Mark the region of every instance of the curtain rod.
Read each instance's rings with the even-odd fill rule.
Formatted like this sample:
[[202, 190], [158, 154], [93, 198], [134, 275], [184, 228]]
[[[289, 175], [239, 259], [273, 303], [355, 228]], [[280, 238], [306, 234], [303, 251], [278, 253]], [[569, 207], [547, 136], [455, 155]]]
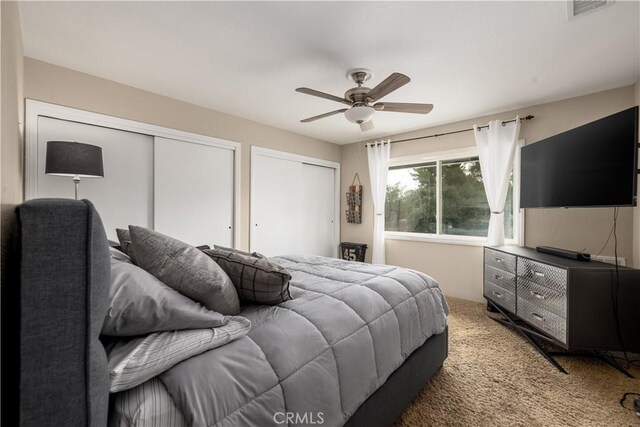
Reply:
[[[465, 129], [437, 134], [435, 134], [424, 136], [405, 139], [393, 141], [388, 142], [391, 144], [395, 143], [399, 143], [417, 140], [423, 139], [432, 138], [454, 134], [465, 132], [473, 131], [473, 127], [468, 129]], [[533, 119], [534, 117], [533, 115], [529, 115], [520, 119], [520, 121]], [[511, 119], [513, 120], [502, 121], [503, 126], [508, 123], [515, 122], [516, 119]], [[489, 125], [485, 125], [483, 126], [478, 126], [478, 129], [482, 129], [487, 128], [488, 130]]]

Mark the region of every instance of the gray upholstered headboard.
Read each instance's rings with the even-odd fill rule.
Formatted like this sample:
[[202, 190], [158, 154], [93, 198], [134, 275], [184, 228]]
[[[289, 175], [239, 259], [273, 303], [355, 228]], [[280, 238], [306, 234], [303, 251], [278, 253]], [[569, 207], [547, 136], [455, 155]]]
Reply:
[[[110, 270], [108, 243], [100, 217], [90, 202], [61, 199], [40, 199], [27, 202], [18, 207], [18, 226], [12, 266], [14, 270], [13, 279], [3, 285], [3, 400], [11, 390], [20, 393], [13, 406], [3, 405], [2, 421], [19, 419], [19, 423], [10, 422], [4, 425], [35, 426], [106, 426], [108, 407], [108, 372], [105, 351], [98, 338], [106, 312]], [[14, 375], [5, 376], [6, 371], [5, 356], [12, 353], [19, 356], [20, 365], [14, 365]], [[9, 328], [20, 328], [12, 344]]]

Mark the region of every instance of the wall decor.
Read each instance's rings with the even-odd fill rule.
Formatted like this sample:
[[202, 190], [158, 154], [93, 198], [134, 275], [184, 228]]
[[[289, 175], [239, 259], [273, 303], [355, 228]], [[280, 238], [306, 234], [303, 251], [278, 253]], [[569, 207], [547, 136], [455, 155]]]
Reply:
[[349, 190], [346, 194], [346, 198], [347, 204], [348, 209], [345, 211], [347, 223], [351, 223], [360, 224], [362, 221], [362, 214], [361, 210], [362, 204], [362, 186], [359, 177], [358, 173], [356, 173], [352, 182], [352, 185], [349, 186]]

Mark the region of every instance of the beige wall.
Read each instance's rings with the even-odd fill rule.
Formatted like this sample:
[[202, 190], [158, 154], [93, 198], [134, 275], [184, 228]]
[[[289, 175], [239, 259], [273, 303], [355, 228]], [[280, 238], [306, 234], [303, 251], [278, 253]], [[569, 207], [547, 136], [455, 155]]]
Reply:
[[[520, 138], [531, 143], [630, 107], [636, 104], [634, 87], [630, 86], [581, 97], [519, 109], [449, 124], [391, 136], [392, 140], [470, 128], [474, 124], [485, 124], [492, 119], [512, 119], [517, 113], [521, 116], [534, 115], [535, 119], [521, 124]], [[392, 240], [386, 240], [386, 262], [390, 264], [417, 269], [431, 275], [438, 280], [445, 294], [472, 300], [482, 301], [482, 247], [472, 246]], [[600, 251], [611, 229], [613, 212], [611, 208], [592, 208], [588, 209], [528, 209], [525, 214], [525, 245], [534, 247], [540, 245], [554, 246], [596, 253]], [[346, 190], [354, 174], [358, 172], [364, 185], [363, 224], [348, 224], [342, 218], [342, 240], [371, 244], [373, 219], [366, 152], [363, 142], [344, 146], [342, 152], [342, 190]], [[392, 145], [391, 157], [398, 157], [464, 147], [475, 146], [473, 132], [458, 134]], [[618, 243], [619, 255], [632, 262], [633, 208], [621, 208], [618, 219]], [[603, 255], [611, 255], [613, 251], [612, 241], [604, 250]], [[370, 261], [370, 249], [367, 256]]]
[[25, 58], [25, 83], [24, 90], [26, 98], [38, 100], [109, 115], [229, 140], [241, 143], [241, 231], [240, 248], [247, 250], [249, 235], [250, 146], [254, 145], [332, 161], [340, 162], [341, 153], [339, 146], [198, 106], [117, 83], [29, 58]]
[[4, 266], [9, 231], [12, 224], [13, 214], [15, 206], [23, 201], [23, 143], [22, 133], [23, 111], [23, 50], [17, 3], [4, 1], [1, 4], [1, 65], [0, 78], [1, 82], [0, 145], [0, 178], [1, 186], [0, 199], [1, 213], [0, 217], [2, 242], [2, 263]]

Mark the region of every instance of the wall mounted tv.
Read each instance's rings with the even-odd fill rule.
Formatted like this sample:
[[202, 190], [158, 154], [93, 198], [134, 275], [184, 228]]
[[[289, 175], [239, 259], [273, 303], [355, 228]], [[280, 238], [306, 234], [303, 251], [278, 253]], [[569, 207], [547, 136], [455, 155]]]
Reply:
[[636, 196], [638, 145], [638, 107], [634, 107], [524, 147], [521, 151], [521, 185], [520, 208], [580, 207], [636, 206]]

